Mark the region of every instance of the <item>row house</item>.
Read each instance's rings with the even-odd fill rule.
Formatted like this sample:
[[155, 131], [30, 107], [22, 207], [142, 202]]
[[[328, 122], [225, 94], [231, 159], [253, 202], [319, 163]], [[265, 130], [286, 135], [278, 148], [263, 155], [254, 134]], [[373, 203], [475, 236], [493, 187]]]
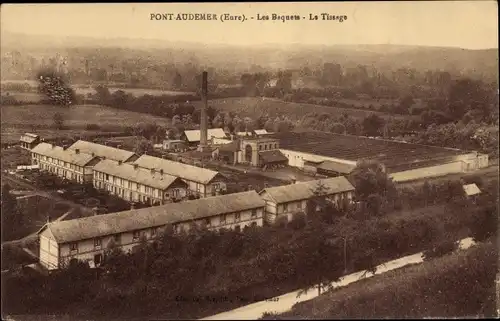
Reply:
[[163, 173], [181, 178], [188, 186], [188, 194], [202, 197], [216, 196], [227, 189], [227, 180], [223, 175], [218, 172], [208, 169], [181, 163], [147, 155], [141, 155], [133, 164], [137, 165], [142, 168], [159, 171], [163, 171]]
[[91, 154], [95, 155], [101, 159], [107, 159], [116, 161], [127, 162], [131, 162], [135, 161], [139, 156], [133, 152], [121, 149], [95, 143], [82, 140], [79, 140], [67, 148], [73, 151], [77, 149], [84, 153]]
[[302, 182], [281, 186], [266, 188], [259, 193], [266, 203], [266, 223], [273, 223], [279, 217], [287, 217], [288, 221], [292, 219], [294, 214], [300, 212], [305, 212], [308, 201], [317, 196], [319, 191], [328, 201], [334, 204], [337, 208], [342, 209], [349, 205], [352, 201], [355, 189], [353, 185], [343, 176], [338, 177]]
[[187, 194], [187, 184], [179, 178], [165, 173], [161, 170], [158, 171], [141, 168], [136, 164], [123, 163], [120, 161], [116, 162], [108, 159], [99, 162], [93, 169], [93, 184], [96, 189], [106, 191], [123, 199], [132, 202], [140, 202], [152, 205], [161, 205], [184, 199]]
[[92, 183], [93, 177], [92, 167], [99, 162], [99, 158], [91, 154], [83, 153], [78, 149], [73, 150], [47, 143], [40, 143], [31, 150], [32, 165], [38, 165], [40, 170], [43, 171], [49, 172], [59, 177], [80, 183]]
[[151, 207], [64, 221], [58, 221], [45, 224], [38, 232], [40, 244], [39, 251], [39, 259], [41, 264], [50, 271], [65, 267], [73, 259], [88, 262], [90, 266], [99, 266], [104, 259], [105, 251], [113, 244], [126, 252], [131, 251], [143, 240], [152, 240], [158, 236], [170, 226], [174, 233], [188, 232], [195, 227], [202, 229], [206, 228], [212, 230], [230, 229], [239, 230], [254, 226], [263, 226], [263, 220], [265, 203], [254, 190], [246, 192], [175, 203], [161, 206]]

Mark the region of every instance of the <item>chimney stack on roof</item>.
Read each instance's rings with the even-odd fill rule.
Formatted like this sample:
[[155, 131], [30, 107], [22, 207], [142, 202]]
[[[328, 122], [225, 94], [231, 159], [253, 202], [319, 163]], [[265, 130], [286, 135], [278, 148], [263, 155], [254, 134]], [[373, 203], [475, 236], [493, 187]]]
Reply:
[[121, 165], [122, 163], [122, 161], [120, 159], [118, 162], [118, 165]]
[[133, 167], [134, 165], [134, 169], [138, 169], [138, 164], [134, 164]]
[[78, 154], [80, 153], [80, 149], [75, 149], [75, 153]]

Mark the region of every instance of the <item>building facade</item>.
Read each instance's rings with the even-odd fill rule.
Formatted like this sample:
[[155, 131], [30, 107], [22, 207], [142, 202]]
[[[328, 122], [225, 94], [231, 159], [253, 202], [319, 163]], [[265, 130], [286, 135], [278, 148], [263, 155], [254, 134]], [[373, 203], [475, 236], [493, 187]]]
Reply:
[[151, 205], [161, 205], [177, 201], [181, 201], [187, 197], [187, 184], [179, 178], [171, 175], [165, 174], [162, 170], [158, 171], [141, 168], [137, 165], [111, 161], [113, 160], [103, 160], [93, 167], [93, 185], [96, 189], [106, 191], [123, 199], [132, 202], [140, 202]]
[[92, 183], [93, 179], [93, 166], [99, 162], [99, 158], [79, 151], [78, 149], [72, 150], [51, 144], [47, 143], [40, 143], [31, 150], [32, 164], [39, 166], [40, 171], [46, 171], [64, 179], [70, 180], [79, 183]]
[[40, 264], [49, 270], [64, 268], [73, 259], [89, 262], [90, 265], [98, 266], [103, 260], [107, 250], [112, 243], [125, 252], [130, 251], [143, 240], [150, 240], [158, 236], [170, 226], [174, 233], [188, 232], [194, 228], [214, 230], [228, 229], [241, 230], [250, 227], [263, 225], [264, 208], [265, 203], [254, 190], [246, 192], [207, 198], [159, 206], [69, 220], [49, 223], [42, 227], [38, 233], [40, 243], [39, 256]]
[[[180, 139], [184, 141], [187, 146], [191, 146], [192, 147], [196, 146], [200, 143], [201, 137], [201, 130], [186, 130], [181, 134]], [[226, 138], [226, 134], [223, 129], [224, 128], [214, 128], [210, 129], [207, 129], [207, 138], [208, 142], [210, 142], [212, 138]]]
[[290, 221], [295, 213], [306, 211], [308, 201], [315, 197], [317, 191], [322, 191], [324, 197], [339, 209], [343, 209], [351, 204], [354, 194], [355, 188], [344, 176], [303, 182], [281, 186], [266, 188], [259, 193], [266, 203], [265, 223], [274, 223], [278, 217], [285, 217]]
[[188, 186], [188, 194], [200, 197], [206, 197], [215, 196], [220, 194], [227, 189], [227, 179], [219, 173], [208, 169], [181, 163], [147, 155], [142, 155], [132, 164], [135, 164], [142, 168], [159, 171], [163, 170], [163, 173], [181, 178]]
[[21, 136], [20, 140], [20, 144], [21, 148], [25, 149], [30, 150], [36, 146], [40, 143], [40, 138], [38, 135], [29, 133], [25, 133], [25, 134]]

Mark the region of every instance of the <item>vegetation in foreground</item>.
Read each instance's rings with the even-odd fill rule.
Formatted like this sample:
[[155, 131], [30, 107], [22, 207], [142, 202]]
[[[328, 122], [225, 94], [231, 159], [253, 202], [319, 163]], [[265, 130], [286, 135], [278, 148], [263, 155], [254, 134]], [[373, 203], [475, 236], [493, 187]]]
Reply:
[[291, 311], [278, 315], [269, 314], [261, 319], [267, 320], [306, 319], [338, 319], [351, 318], [355, 319], [374, 318], [449, 318], [459, 317], [484, 318], [490, 318], [495, 316], [495, 276], [497, 271], [498, 249], [492, 241], [484, 244], [479, 244], [469, 250], [457, 252], [440, 257], [416, 266], [412, 266], [389, 272], [352, 284], [346, 287], [333, 290], [312, 300], [296, 304]]
[[[470, 235], [479, 241], [493, 236], [496, 231], [497, 194], [494, 185], [483, 187], [484, 193], [476, 204], [464, 198], [461, 185], [448, 183], [438, 187], [423, 187], [412, 194], [399, 192], [393, 195], [394, 191], [383, 174], [373, 177], [373, 171], [367, 171], [366, 175], [356, 174], [356, 185], [365, 184], [357, 196], [364, 205], [347, 213], [334, 210], [322, 201], [320, 186], [317, 197], [308, 206], [307, 215], [298, 212], [291, 222], [279, 220], [275, 225], [253, 229], [240, 233], [233, 231], [212, 232], [202, 229], [187, 235], [172, 235], [170, 228], [159, 238], [149, 244], [143, 243], [127, 254], [121, 253], [114, 244], [109, 245], [103, 272], [99, 274], [82, 264], [77, 263], [49, 277], [30, 276], [10, 276], [5, 283], [5, 289], [17, 289], [4, 302], [4, 310], [10, 314], [68, 314], [89, 317], [125, 317], [196, 318], [214, 314], [301, 288], [305, 289], [335, 280], [343, 274], [345, 264], [349, 271], [372, 270], [382, 262], [430, 248], [447, 241], [454, 240]], [[343, 256], [343, 238], [347, 240], [347, 257]], [[311, 211], [316, 205], [323, 209], [317, 213]], [[394, 206], [400, 206], [400, 214], [394, 214]], [[425, 206], [430, 206], [417, 211], [410, 209]]]

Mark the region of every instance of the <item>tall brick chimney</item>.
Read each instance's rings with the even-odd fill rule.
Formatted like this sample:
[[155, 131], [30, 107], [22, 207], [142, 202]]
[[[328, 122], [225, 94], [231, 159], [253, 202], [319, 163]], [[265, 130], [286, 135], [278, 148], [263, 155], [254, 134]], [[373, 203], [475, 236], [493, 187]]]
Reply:
[[207, 97], [208, 93], [207, 77], [207, 73], [205, 70], [202, 74], [202, 86], [201, 90], [202, 100], [202, 105], [200, 119], [200, 143], [198, 147], [198, 151], [206, 151], [208, 146], [207, 142], [207, 138], [208, 134], [207, 133], [208, 129], [207, 120], [207, 115], [208, 101]]

